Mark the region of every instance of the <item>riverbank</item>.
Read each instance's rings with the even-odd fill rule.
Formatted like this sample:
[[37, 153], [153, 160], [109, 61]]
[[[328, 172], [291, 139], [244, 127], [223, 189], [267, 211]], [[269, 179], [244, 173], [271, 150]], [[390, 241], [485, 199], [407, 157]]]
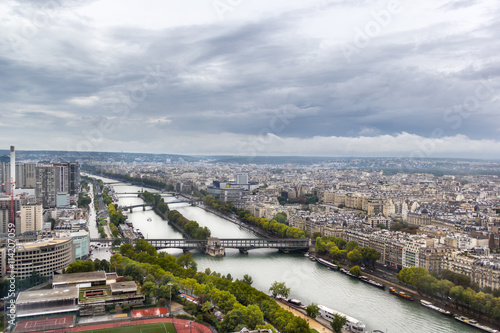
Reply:
[[[377, 275], [377, 270], [375, 269], [372, 273], [364, 271], [363, 270], [362, 275], [385, 285], [387, 290], [391, 287], [395, 288], [398, 291], [402, 291], [414, 298], [414, 301], [424, 308], [420, 303], [421, 300], [429, 301], [436, 306], [448, 311], [455, 315], [465, 316], [469, 318], [474, 319], [483, 324], [494, 329], [499, 329], [500, 327], [489, 320], [491, 319], [471, 312], [456, 308], [452, 302], [437, 298], [433, 298], [422, 294], [414, 287], [401, 283], [398, 279], [397, 283], [381, 276]], [[340, 264], [340, 266], [348, 270], [351, 268], [349, 266]], [[385, 271], [383, 275], [387, 274]], [[468, 326], [465, 323], [464, 326]], [[427, 309], [429, 311], [433, 311], [428, 309]]]
[[[308, 321], [310, 328], [317, 330], [319, 332], [333, 332], [329, 323], [325, 320], [324, 323], [320, 322], [318, 319], [314, 319], [309, 317], [304, 313], [279, 300], [275, 299], [275, 300], [280, 307], [290, 312], [296, 316], [300, 317]], [[348, 333], [348, 331], [344, 330], [342, 331]]]
[[257, 228], [248, 225], [244, 223], [236, 217], [232, 218], [229, 216], [225, 214], [219, 212], [212, 208], [205, 205], [205, 204], [201, 204], [196, 206], [208, 212], [218, 216], [219, 217], [233, 223], [254, 233], [258, 235], [268, 239], [272, 237]]

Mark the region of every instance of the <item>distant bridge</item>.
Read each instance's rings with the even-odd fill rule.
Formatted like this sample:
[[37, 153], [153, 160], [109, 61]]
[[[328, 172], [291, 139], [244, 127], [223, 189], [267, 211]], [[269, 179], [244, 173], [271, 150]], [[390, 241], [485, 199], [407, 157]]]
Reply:
[[[130, 211], [128, 212], [132, 213], [134, 208], [137, 208], [142, 207], [144, 212], [146, 209], [146, 207], [152, 207], [152, 204], [148, 203], [143, 203], [145, 204], [140, 204], [125, 206], [121, 206], [121, 209], [125, 211]], [[179, 203], [187, 203], [194, 206], [201, 203], [202, 202], [201, 200], [181, 199], [177, 199], [177, 200], [165, 203], [168, 205], [168, 204]]]
[[141, 204], [126, 206], [121, 206], [121, 209], [125, 211], [129, 211], [131, 213], [133, 212], [133, 208], [135, 208], [142, 207], [144, 212], [146, 209], [146, 207], [152, 207], [152, 204], [144, 203], [145, 204]]
[[142, 192], [114, 192], [115, 195], [137, 195], [142, 194]]
[[[234, 248], [243, 253], [247, 253], [249, 250], [265, 248], [273, 249], [277, 249], [283, 252], [287, 252], [301, 250], [306, 250], [313, 246], [316, 240], [310, 239], [247, 239], [231, 238], [233, 239], [215, 239], [220, 246], [224, 248]], [[176, 248], [188, 251], [194, 249], [199, 249], [203, 251], [207, 248], [208, 243], [207, 239], [200, 240], [194, 239], [146, 239], [146, 241], [157, 249], [163, 249]], [[113, 239], [93, 238], [89, 241], [100, 243], [108, 243], [113, 241]], [[125, 241], [131, 243], [128, 239]]]
[[[143, 194], [145, 193], [140, 191], [134, 192], [115, 192], [117, 191], [113, 192], [117, 195], [126, 195], [133, 194], [140, 195], [138, 194]], [[178, 195], [178, 193], [172, 192], [164, 192], [160, 193], [152, 192], [152, 194], [159, 194], [162, 196], [171, 196]]]

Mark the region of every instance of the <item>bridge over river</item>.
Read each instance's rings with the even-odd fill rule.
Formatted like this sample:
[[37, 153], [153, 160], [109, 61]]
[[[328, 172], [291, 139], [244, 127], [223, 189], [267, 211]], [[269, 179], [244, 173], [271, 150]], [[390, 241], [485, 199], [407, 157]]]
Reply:
[[[246, 253], [250, 250], [255, 249], [267, 248], [272, 249], [277, 249], [283, 252], [287, 252], [301, 250], [307, 250], [315, 244], [315, 240], [311, 239], [250, 239], [234, 238], [228, 239], [210, 238], [201, 240], [195, 239], [146, 239], [146, 241], [157, 249], [164, 249], [175, 248], [187, 251], [194, 249], [198, 249], [206, 253], [210, 254], [210, 249], [218, 249], [233, 248], [237, 249], [242, 253]], [[90, 242], [99, 243], [108, 243], [113, 241], [113, 239], [93, 238]], [[130, 240], [125, 241], [130, 242]]]

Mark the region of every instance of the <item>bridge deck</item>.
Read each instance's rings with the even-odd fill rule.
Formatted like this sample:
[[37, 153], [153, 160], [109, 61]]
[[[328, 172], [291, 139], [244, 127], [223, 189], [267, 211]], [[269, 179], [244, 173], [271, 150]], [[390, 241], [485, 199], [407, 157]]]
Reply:
[[[309, 239], [243, 239], [235, 238], [233, 239], [219, 239], [221, 246], [227, 248], [248, 249], [265, 248], [288, 249], [300, 249], [309, 248], [310, 244], [311, 244]], [[207, 240], [185, 239], [147, 239], [146, 241], [157, 249], [170, 248], [192, 249], [197, 248], [205, 248], [207, 245]], [[97, 238], [99, 239], [91, 239], [91, 242], [99, 242], [101, 243], [112, 242], [113, 240]]]

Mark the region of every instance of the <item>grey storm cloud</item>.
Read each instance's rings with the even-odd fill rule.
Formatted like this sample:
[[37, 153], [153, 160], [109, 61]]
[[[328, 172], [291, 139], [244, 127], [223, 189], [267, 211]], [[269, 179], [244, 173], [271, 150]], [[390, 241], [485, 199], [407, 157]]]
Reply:
[[[406, 153], [396, 143], [398, 139], [411, 140], [417, 148], [419, 142], [433, 139], [436, 147], [429, 156], [466, 156], [479, 146], [497, 148], [500, 136], [499, 93], [499, 24], [495, 16], [499, 6], [493, 1], [478, 2], [424, 1], [415, 4], [401, 3], [401, 13], [392, 16], [387, 26], [378, 22], [375, 13], [387, 12], [388, 2], [365, 2], [354, 5], [346, 1], [316, 1], [307, 6], [295, 1], [264, 11], [256, 4], [240, 5], [220, 20], [214, 12], [206, 22], [189, 23], [188, 18], [153, 28], [140, 22], [111, 23], [84, 8], [102, 5], [93, 1], [56, 2], [61, 7], [45, 8], [39, 2], [27, 0], [0, 5], [0, 25], [6, 33], [0, 40], [0, 127], [2, 144], [6, 146], [14, 141], [27, 148], [50, 149], [129, 150], [173, 153], [242, 154], [251, 150], [261, 154], [368, 155], [388, 155]], [[130, 14], [147, 15], [156, 9], [130, 0]], [[34, 133], [42, 136], [45, 130], [68, 138], [63, 144], [47, 137], [46, 143], [36, 139]], [[351, 142], [352, 152], [333, 148], [340, 142]], [[447, 142], [459, 138], [464, 151], [450, 148]], [[102, 12], [122, 4], [109, 0], [103, 2]], [[34, 13], [47, 16], [45, 21], [29, 22]], [[29, 25], [36, 27], [29, 36], [21, 32]], [[273, 141], [280, 151], [259, 143]], [[377, 23], [380, 30], [377, 34], [368, 29]], [[175, 12], [164, 18], [175, 21]], [[352, 22], [344, 17], [353, 15]], [[353, 52], [346, 56], [346, 48]]]

